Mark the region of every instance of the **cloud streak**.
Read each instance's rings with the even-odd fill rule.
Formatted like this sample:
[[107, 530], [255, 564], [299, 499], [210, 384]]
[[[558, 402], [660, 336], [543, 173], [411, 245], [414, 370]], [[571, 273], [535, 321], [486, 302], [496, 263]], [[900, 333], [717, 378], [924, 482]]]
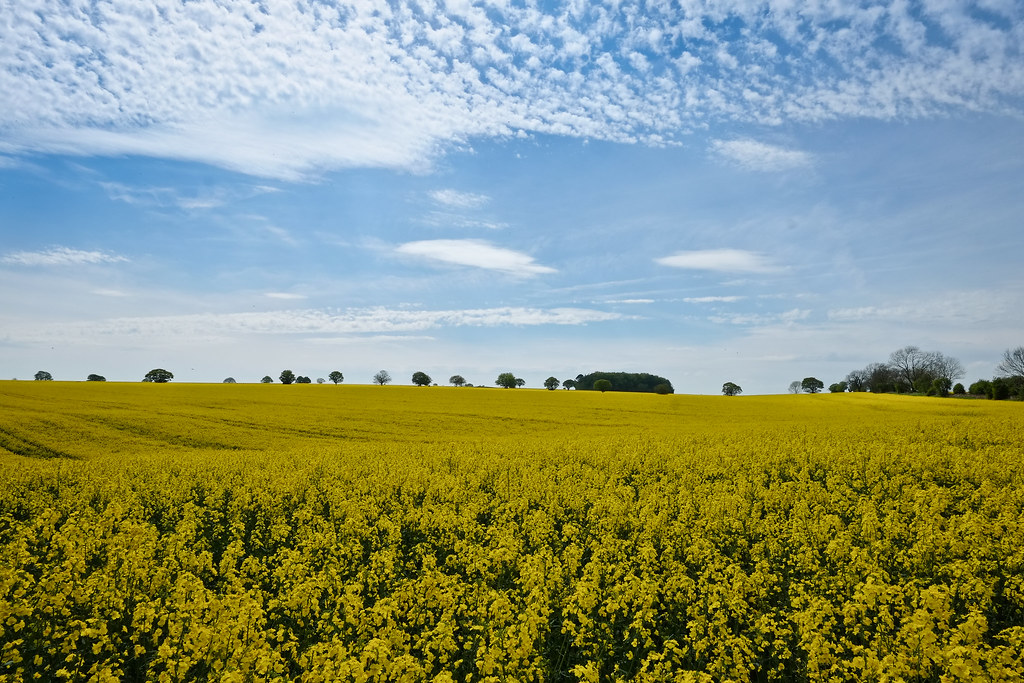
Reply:
[[419, 257], [444, 263], [492, 270], [516, 276], [532, 276], [557, 272], [555, 269], [535, 263], [533, 258], [520, 252], [496, 246], [484, 241], [469, 239], [440, 239], [409, 242], [396, 247], [397, 254]]
[[[0, 115], [0, 156], [41, 153], [145, 155], [199, 161], [255, 175], [294, 179], [341, 167], [419, 168], [450, 147], [463, 145], [475, 138], [538, 133], [662, 145], [721, 121], [774, 125], [855, 117], [886, 119], [931, 116], [955, 110], [1020, 113], [1024, 84], [1021, 26], [1024, 16], [1020, 3], [988, 3], [985, 13], [957, 3], [924, 7], [903, 3], [825, 3], [774, 7], [766, 13], [760, 3], [649, 3], [641, 14], [632, 3], [547, 2], [543, 12], [533, 3], [446, 3], [443, 9], [410, 2], [269, 3], [198, 0], [150, 5], [100, 2], [81, 7], [54, 0], [7, 5], [0, 33], [0, 89], [6, 96]], [[800, 154], [741, 140], [719, 142], [723, 155], [759, 166], [802, 162]]]
[[709, 250], [683, 251], [654, 260], [659, 264], [680, 269], [703, 270], [730, 273], [771, 273], [776, 272], [780, 269], [759, 253], [735, 249], [711, 249]]
[[120, 255], [97, 251], [89, 251], [73, 249], [68, 247], [55, 247], [48, 250], [35, 252], [25, 251], [12, 252], [0, 258], [0, 263], [11, 265], [28, 266], [62, 266], [87, 265], [128, 262], [128, 258]]
[[572, 326], [623, 319], [620, 314], [585, 308], [540, 308], [509, 307], [457, 310], [407, 310], [378, 307], [365, 309], [329, 310], [307, 309], [243, 313], [129, 317], [83, 322], [13, 326], [5, 332], [6, 343], [40, 344], [60, 340], [64, 343], [96, 345], [122, 345], [127, 339], [138, 343], [177, 344], [185, 340], [192, 342], [228, 342], [253, 335], [264, 336], [309, 337], [321, 343], [330, 338], [372, 335], [403, 335], [445, 328], [472, 327], [538, 326], [547, 325]]

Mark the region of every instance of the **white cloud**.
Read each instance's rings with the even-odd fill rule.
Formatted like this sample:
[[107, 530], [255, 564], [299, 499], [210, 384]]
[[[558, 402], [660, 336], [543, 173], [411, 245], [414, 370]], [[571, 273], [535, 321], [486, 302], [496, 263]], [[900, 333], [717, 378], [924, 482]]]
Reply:
[[307, 299], [306, 295], [282, 292], [268, 292], [263, 295], [269, 298], [281, 300], [298, 300]]
[[735, 249], [711, 249], [709, 250], [681, 251], [669, 256], [659, 258], [655, 260], [659, 264], [677, 268], [726, 272], [769, 273], [779, 271], [778, 267], [774, 265], [763, 256], [755, 252]]
[[12, 252], [0, 258], [0, 263], [13, 265], [34, 266], [58, 266], [126, 262], [130, 259], [123, 256], [99, 251], [90, 251], [78, 250], [66, 247], [55, 247], [45, 251], [30, 252], [26, 251]]
[[[255, 175], [294, 179], [345, 166], [421, 168], [447, 148], [476, 138], [539, 133], [662, 145], [719, 121], [775, 125], [853, 117], [890, 119], [936, 115], [951, 111], [1020, 112], [1024, 85], [1020, 5], [1006, 4], [997, 21], [963, 3], [942, 3], [916, 15], [897, 4], [834, 3], [775, 5], [766, 13], [761, 3], [690, 4], [682, 15], [671, 3], [651, 3], [639, 14], [632, 3], [587, 3], [543, 13], [532, 3], [426, 5], [404, 1], [359, 3], [171, 1], [159, 4], [95, 3], [86, 11], [71, 10], [61, 0], [7, 3], [0, 31], [0, 91], [6, 95], [0, 114], [0, 154], [134, 154], [200, 161]], [[802, 153], [741, 140], [721, 141], [722, 153], [758, 168], [805, 164]]]
[[784, 312], [768, 314], [750, 313], [742, 313], [712, 316], [708, 318], [711, 322], [737, 325], [752, 326], [791, 325], [799, 321], [807, 319], [810, 314], [810, 310], [804, 309], [792, 309]]
[[396, 247], [396, 252], [400, 254], [420, 257], [451, 264], [469, 266], [521, 276], [530, 276], [557, 272], [552, 268], [537, 264], [532, 257], [523, 253], [495, 246], [485, 241], [469, 239], [440, 239], [409, 242]]
[[484, 205], [489, 201], [489, 197], [485, 195], [457, 191], [449, 189], [432, 191], [430, 195], [437, 203], [456, 208], [476, 208]]
[[746, 297], [738, 296], [705, 296], [703, 297], [687, 297], [682, 299], [683, 302], [688, 303], [733, 303], [744, 299]]
[[11, 325], [5, 330], [7, 343], [41, 344], [59, 340], [64, 344], [105, 345], [122, 345], [129, 341], [173, 346], [187, 339], [190, 343], [211, 342], [226, 343], [253, 335], [268, 336], [310, 337], [315, 342], [322, 343], [328, 338], [373, 335], [402, 335], [449, 327], [499, 327], [508, 326], [577, 325], [623, 319], [620, 314], [590, 309], [569, 307], [545, 309], [514, 307], [456, 310], [410, 310], [379, 308], [331, 310], [312, 309], [220, 314], [192, 314], [171, 316], [125, 317], [97, 321]]
[[775, 172], [812, 166], [813, 160], [811, 155], [802, 151], [789, 149], [747, 139], [737, 140], [712, 140], [711, 149], [713, 153], [747, 170]]

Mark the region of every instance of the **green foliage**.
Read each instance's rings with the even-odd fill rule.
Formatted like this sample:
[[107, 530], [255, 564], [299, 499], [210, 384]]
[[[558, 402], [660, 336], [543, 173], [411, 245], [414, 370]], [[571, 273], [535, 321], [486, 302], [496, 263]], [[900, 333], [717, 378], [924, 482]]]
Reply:
[[228, 377], [224, 379], [222, 383], [227, 384], [235, 384], [236, 380], [232, 377]]
[[992, 381], [991, 388], [991, 398], [994, 400], [1005, 400], [1011, 397], [1011, 384], [1004, 378], [997, 378]]
[[273, 379], [268, 375], [263, 377], [260, 381], [264, 384], [268, 384], [273, 383]]
[[298, 376], [295, 380], [295, 384], [311, 384], [311, 378], [307, 376]]
[[832, 393], [843, 393], [847, 391], [848, 385], [846, 381], [839, 381], [841, 382], [834, 383], [829, 386], [829, 391]]
[[544, 387], [549, 390], [554, 390], [558, 388], [559, 384], [559, 380], [553, 376], [549, 376], [544, 382]]
[[374, 383], [380, 386], [384, 386], [392, 381], [392, 378], [389, 372], [385, 370], [380, 370], [372, 378]]
[[963, 384], [958, 382], [953, 386], [952, 393], [955, 395], [964, 395], [966, 392]]
[[173, 373], [161, 368], [157, 368], [147, 372], [143, 379], [143, 382], [166, 383], [173, 379]]
[[96, 374], [91, 374], [87, 376], [86, 381], [95, 382], [104, 382], [107, 380], [104, 376]]
[[612, 389], [612, 383], [607, 379], [597, 379], [593, 384], [593, 390], [599, 391], [603, 393]]
[[39, 370], [34, 376], [34, 380], [39, 381], [52, 381], [53, 378], [50, 372]]
[[516, 376], [510, 372], [503, 372], [498, 375], [495, 384], [500, 387], [505, 388], [515, 388], [518, 386]]
[[328, 378], [332, 383], [337, 384], [343, 382], [344, 378], [343, 374], [339, 371], [335, 370], [329, 373]]
[[992, 388], [991, 382], [987, 380], [981, 379], [971, 384], [968, 391], [971, 395], [984, 396], [991, 398]]
[[948, 396], [952, 387], [952, 383], [950, 379], [942, 377], [933, 380], [930, 389], [933, 395], [944, 397]]
[[655, 392], [655, 388], [661, 384], [667, 385], [670, 389], [669, 393], [673, 393], [671, 382], [666, 378], [647, 373], [603, 372], [596, 372], [585, 375], [578, 375], [574, 385], [577, 390], [596, 390], [595, 383], [600, 380], [608, 380], [617, 392]]
[[824, 383], [820, 380], [814, 377], [807, 377], [800, 382], [801, 388], [804, 392], [813, 394], [821, 392], [824, 388]]
[[431, 377], [422, 371], [414, 372], [411, 378], [412, 383], [416, 386], [429, 386], [432, 381]]
[[668, 395], [674, 393], [674, 389], [670, 384], [666, 383], [660, 383], [654, 387], [654, 393], [661, 395]]
[[295, 382], [296, 378], [295, 374], [290, 370], [285, 370], [281, 372], [279, 377], [281, 384], [289, 385]]
[[725, 382], [722, 387], [722, 391], [723, 395], [728, 396], [736, 396], [742, 394], [742, 388], [738, 385], [732, 382]]
[[461, 387], [466, 385], [466, 381], [464, 377], [460, 375], [456, 374], [449, 377], [449, 383], [456, 387]]
[[562, 382], [563, 388], [567, 390], [575, 388], [576, 384], [575, 380], [571, 379], [567, 379]]

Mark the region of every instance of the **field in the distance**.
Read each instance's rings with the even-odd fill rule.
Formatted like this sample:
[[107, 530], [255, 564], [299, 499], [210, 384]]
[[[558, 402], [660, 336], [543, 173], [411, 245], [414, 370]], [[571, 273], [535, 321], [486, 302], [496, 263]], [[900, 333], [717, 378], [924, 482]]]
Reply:
[[1024, 678], [1024, 405], [1013, 403], [855, 394], [727, 398], [481, 388], [0, 382], [0, 680], [607, 681], [751, 680], [1008, 681]]

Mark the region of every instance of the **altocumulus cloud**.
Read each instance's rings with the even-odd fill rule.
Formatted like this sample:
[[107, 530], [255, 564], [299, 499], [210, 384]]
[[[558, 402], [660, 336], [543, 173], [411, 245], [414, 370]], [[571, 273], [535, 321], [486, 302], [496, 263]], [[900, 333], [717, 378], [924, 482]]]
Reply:
[[446, 263], [481, 268], [521, 276], [531, 276], [556, 272], [555, 269], [535, 263], [533, 258], [523, 253], [493, 245], [485, 241], [470, 239], [439, 239], [408, 242], [397, 247], [396, 252], [404, 255], [415, 256]]
[[55, 247], [48, 250], [32, 252], [26, 251], [13, 252], [3, 256], [0, 260], [4, 264], [28, 266], [58, 266], [128, 262], [128, 258], [120, 255], [97, 251], [91, 251], [79, 250], [66, 247]]
[[[407, 0], [361, 2], [172, 0], [160, 3], [73, 3], [39, 0], [6, 4], [0, 26], [0, 90], [6, 97], [0, 115], [0, 158], [36, 153], [137, 154], [197, 160], [256, 175], [296, 178], [343, 166], [422, 168], [446, 148], [475, 138], [539, 133], [663, 145], [719, 121], [774, 125], [854, 117], [887, 119], [937, 115], [954, 110], [1019, 112], [1024, 91], [1023, 10], [1020, 2], [989, 2], [981, 12], [971, 3], [782, 3], [765, 12], [763, 3], [647, 3], [640, 13], [635, 3], [583, 3], [567, 0], [544, 3], [420, 3]], [[725, 141], [720, 153], [756, 164], [791, 164], [801, 158], [743, 141]]]
[[711, 144], [711, 151], [718, 156], [747, 170], [764, 171], [781, 171], [807, 167], [812, 165], [813, 159], [808, 153], [797, 150], [793, 150], [748, 139], [738, 140], [714, 140]]

